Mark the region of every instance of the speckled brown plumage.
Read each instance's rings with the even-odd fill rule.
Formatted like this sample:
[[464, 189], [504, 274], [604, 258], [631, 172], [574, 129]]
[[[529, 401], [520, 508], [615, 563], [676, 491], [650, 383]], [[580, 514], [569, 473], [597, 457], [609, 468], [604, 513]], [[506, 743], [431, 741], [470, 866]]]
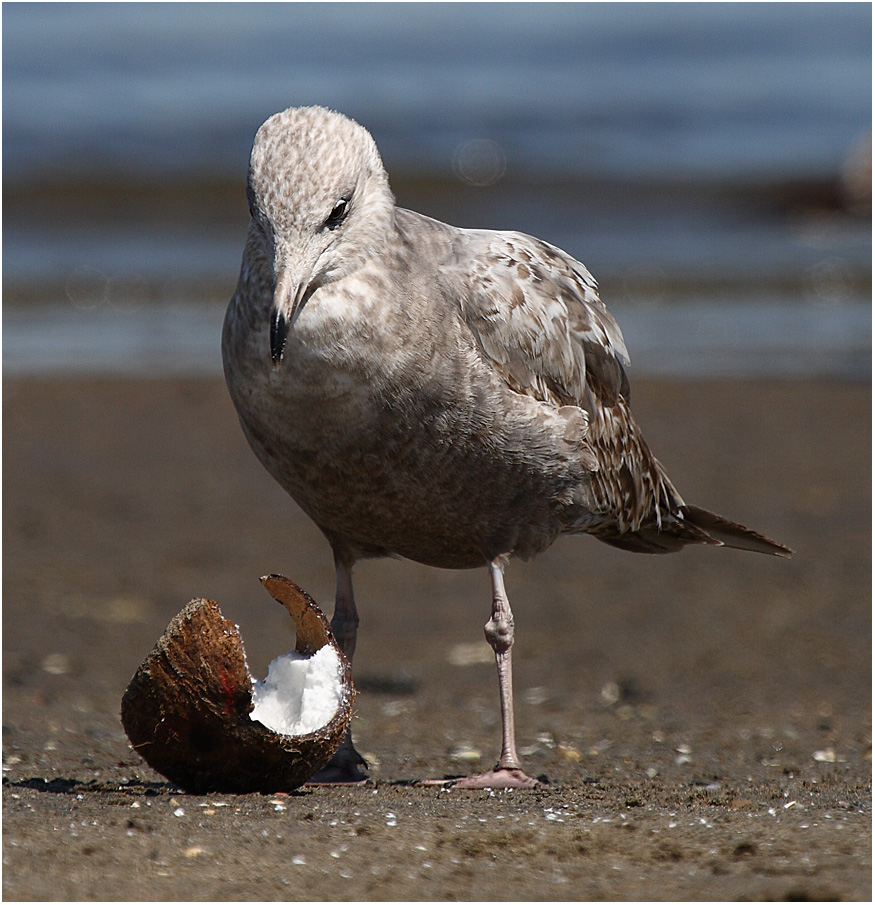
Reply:
[[298, 108], [279, 113], [264, 124], [254, 140], [248, 183], [251, 220], [237, 289], [227, 311], [222, 341], [226, 379], [246, 436], [262, 463], [329, 537], [338, 566], [338, 604], [332, 625], [354, 645], [356, 618], [349, 570], [359, 557], [398, 555], [437, 567], [466, 568], [535, 555], [564, 533], [586, 533], [633, 551], [668, 552], [689, 544], [723, 544], [770, 553], [789, 552], [766, 538], [685, 504], [648, 448], [629, 409], [628, 357], [620, 329], [599, 298], [595, 281], [583, 265], [546, 242], [518, 233], [459, 229], [396, 207], [372, 136], [351, 120], [322, 108]]

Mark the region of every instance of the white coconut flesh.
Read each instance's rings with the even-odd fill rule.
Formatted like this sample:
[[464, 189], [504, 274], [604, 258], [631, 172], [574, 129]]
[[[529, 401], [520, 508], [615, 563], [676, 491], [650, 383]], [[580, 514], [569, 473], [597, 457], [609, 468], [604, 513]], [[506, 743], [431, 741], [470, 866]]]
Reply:
[[286, 736], [303, 736], [325, 727], [337, 713], [342, 703], [343, 689], [343, 666], [337, 653], [329, 643], [310, 656], [293, 651], [275, 658], [269, 665], [267, 678], [253, 683], [251, 719], [261, 723], [270, 730]]

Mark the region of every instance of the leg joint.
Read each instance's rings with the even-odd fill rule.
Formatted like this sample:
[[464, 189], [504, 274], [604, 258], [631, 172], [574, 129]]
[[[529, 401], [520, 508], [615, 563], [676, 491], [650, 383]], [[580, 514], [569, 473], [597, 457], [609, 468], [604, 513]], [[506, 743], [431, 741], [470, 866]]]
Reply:
[[497, 613], [484, 625], [484, 630], [487, 641], [497, 654], [506, 652], [512, 647], [514, 640], [514, 626], [512, 614]]

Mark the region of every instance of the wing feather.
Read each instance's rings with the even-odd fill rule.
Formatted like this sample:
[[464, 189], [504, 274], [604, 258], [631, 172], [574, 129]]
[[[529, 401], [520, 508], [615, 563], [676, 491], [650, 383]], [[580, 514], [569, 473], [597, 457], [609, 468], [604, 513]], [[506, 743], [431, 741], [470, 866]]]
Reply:
[[[687, 506], [648, 447], [631, 412], [629, 386], [625, 368], [630, 362], [621, 330], [600, 299], [595, 279], [582, 264], [552, 245], [521, 233], [457, 229], [452, 244], [452, 288], [448, 294], [458, 299], [462, 315], [481, 352], [511, 389], [557, 408], [567, 422], [564, 439], [578, 444], [581, 461], [592, 474], [587, 484], [592, 515], [601, 516], [582, 529], [613, 545], [638, 552], [669, 553], [689, 544], [725, 545], [763, 553], [789, 556], [790, 550], [744, 527], [703, 510]], [[459, 297], [459, 285], [467, 289]]]
[[625, 367], [630, 361], [620, 328], [599, 297], [596, 282], [584, 266], [552, 245], [521, 233], [466, 230], [457, 246], [456, 260], [467, 273], [470, 290], [460, 301], [463, 318], [474, 335], [481, 350], [514, 390], [557, 405], [575, 405], [589, 411], [594, 401], [611, 407], [621, 395], [628, 401], [629, 387]]

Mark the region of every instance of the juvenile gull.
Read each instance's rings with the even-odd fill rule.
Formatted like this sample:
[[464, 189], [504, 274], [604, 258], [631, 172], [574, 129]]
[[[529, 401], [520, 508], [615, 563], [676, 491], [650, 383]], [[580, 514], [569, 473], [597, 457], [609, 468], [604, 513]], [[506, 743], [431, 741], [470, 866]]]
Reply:
[[[357, 559], [395, 555], [442, 568], [488, 567], [492, 585], [492, 612], [484, 630], [498, 667], [503, 730], [500, 760], [492, 771], [459, 782], [474, 788], [528, 787], [536, 783], [521, 768], [514, 737], [511, 670], [514, 623], [502, 576], [509, 558], [537, 555], [562, 534], [584, 533], [634, 552], [669, 553], [689, 544], [722, 545], [769, 554], [789, 555], [789, 549], [733, 522], [684, 503], [645, 442], [629, 408], [628, 357], [620, 329], [598, 296], [596, 282], [584, 266], [556, 247], [522, 233], [459, 229], [396, 206], [377, 147], [367, 130], [340, 114], [320, 107], [292, 108], [267, 119], [254, 138], [247, 188], [251, 219], [237, 288], [226, 313], [222, 343], [225, 377], [246, 438], [265, 467], [324, 532], [333, 550], [338, 584], [332, 629], [347, 657], [353, 657], [358, 621], [350, 572]], [[325, 775], [341, 779], [359, 779], [363, 762], [348, 736]]]

